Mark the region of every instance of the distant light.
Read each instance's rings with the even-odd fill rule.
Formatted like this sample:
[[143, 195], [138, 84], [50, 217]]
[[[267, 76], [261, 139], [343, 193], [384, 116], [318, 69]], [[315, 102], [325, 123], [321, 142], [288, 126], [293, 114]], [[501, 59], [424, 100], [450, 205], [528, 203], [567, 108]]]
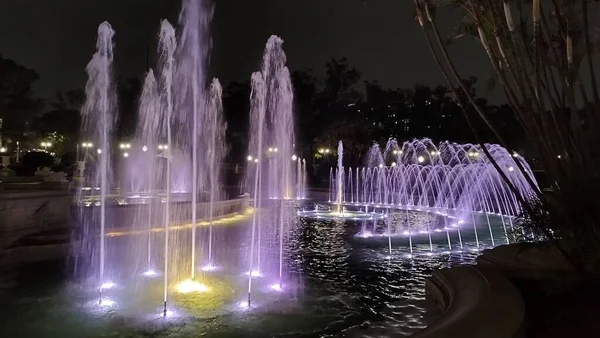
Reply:
[[422, 156], [418, 156], [417, 160], [419, 164], [420, 163], [423, 163], [425, 160], [426, 159]]
[[292, 161], [296, 161], [297, 160], [297, 156], [296, 155], [292, 155]]
[[510, 172], [514, 171], [514, 167], [510, 166], [508, 169], [509, 173]]
[[4, 147], [1, 147], [0, 150], [0, 152], [5, 152], [8, 150]]
[[253, 157], [249, 155], [247, 158], [248, 161], [252, 161], [253, 159]]
[[379, 164], [379, 168], [383, 168], [383, 164]]
[[143, 146], [142, 149], [143, 152], [146, 152], [148, 150], [147, 146]]
[[274, 148], [273, 150], [274, 152], [278, 152], [278, 148]]
[[519, 156], [519, 154], [515, 152], [514, 152], [512, 156], [515, 157], [515, 158]]
[[268, 148], [268, 152], [273, 152], [274, 151], [273, 148]]
[[558, 155], [557, 158], [560, 159], [561, 159], [561, 155]]
[[396, 165], [396, 162], [392, 162], [391, 165], [392, 167], [396, 167], [397, 163]]
[[325, 153], [325, 149], [321, 148], [317, 151], [322, 154]]
[[436, 151], [431, 151], [430, 155], [431, 154], [433, 156], [437, 155], [436, 154]]
[[125, 144], [122, 143], [119, 145], [120, 149], [125, 149]]
[[325, 153], [330, 153], [330, 149], [325, 149]]
[[100, 154], [102, 153], [102, 150], [101, 149], [97, 149], [97, 153]]
[[393, 150], [393, 154], [396, 155], [398, 154], [398, 151], [397, 150]]
[[254, 162], [257, 163], [258, 163], [258, 159], [254, 159]]
[[127, 158], [128, 156], [129, 158], [129, 154], [126, 152], [122, 154], [124, 155], [123, 156]]

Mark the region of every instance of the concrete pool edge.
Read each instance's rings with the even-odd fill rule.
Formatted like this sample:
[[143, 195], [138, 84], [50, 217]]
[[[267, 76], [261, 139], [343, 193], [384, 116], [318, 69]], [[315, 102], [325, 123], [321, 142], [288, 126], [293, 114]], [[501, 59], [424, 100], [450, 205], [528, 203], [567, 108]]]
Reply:
[[425, 287], [427, 296], [436, 302], [438, 306], [443, 312], [440, 318], [431, 325], [413, 336], [419, 338], [452, 337], [471, 337], [502, 338], [513, 337], [520, 338], [525, 336], [525, 306], [519, 290], [506, 278], [496, 271], [475, 266], [459, 266], [436, 271], [427, 279]]

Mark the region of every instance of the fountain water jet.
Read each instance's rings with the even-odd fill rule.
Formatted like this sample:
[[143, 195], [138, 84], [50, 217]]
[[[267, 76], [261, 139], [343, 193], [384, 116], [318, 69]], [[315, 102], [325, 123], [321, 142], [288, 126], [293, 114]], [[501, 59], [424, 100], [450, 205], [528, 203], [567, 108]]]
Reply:
[[338, 144], [338, 160], [337, 164], [338, 168], [337, 177], [337, 194], [336, 198], [337, 206], [337, 213], [341, 214], [342, 210], [343, 196], [344, 174], [343, 163], [343, 144], [341, 139]]
[[209, 92], [208, 106], [204, 124], [205, 128], [205, 139], [204, 143], [207, 147], [208, 161], [208, 171], [209, 175], [208, 180], [210, 194], [209, 209], [209, 227], [208, 260], [208, 266], [213, 266], [213, 208], [217, 192], [219, 180], [220, 166], [225, 154], [225, 132], [226, 126], [223, 120], [222, 91], [221, 85], [218, 79], [213, 79]]
[[169, 237], [170, 214], [171, 194], [171, 167], [172, 157], [170, 153], [172, 149], [171, 121], [173, 110], [173, 83], [174, 61], [174, 55], [176, 48], [176, 44], [175, 31], [172, 26], [166, 19], [161, 22], [161, 28], [159, 37], [159, 41], [162, 85], [164, 92], [164, 105], [166, 122], [167, 138], [167, 145], [168, 149], [166, 167], [166, 196], [164, 226], [165, 237], [164, 244], [164, 286], [163, 296], [164, 306], [163, 313], [166, 318], [167, 314], [168, 289]]
[[[109, 137], [114, 125], [115, 95], [112, 77], [113, 47], [113, 41], [114, 31], [108, 22], [103, 22], [98, 28], [98, 34], [96, 46], [96, 52], [87, 66], [88, 81], [86, 85], [86, 101], [82, 110], [82, 128], [89, 133], [99, 146], [99, 149], [110, 149]], [[109, 186], [110, 159], [108, 154], [99, 157], [99, 168], [92, 186], [100, 186], [101, 201], [100, 209], [99, 277], [100, 293], [99, 304], [102, 304], [102, 293], [105, 282], [105, 247], [106, 205], [105, 200]]]

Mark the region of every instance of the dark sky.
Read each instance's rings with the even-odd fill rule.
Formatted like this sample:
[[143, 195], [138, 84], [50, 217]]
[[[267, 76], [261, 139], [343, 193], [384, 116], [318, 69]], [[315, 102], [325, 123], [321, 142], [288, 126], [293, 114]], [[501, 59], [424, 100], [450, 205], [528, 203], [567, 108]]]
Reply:
[[[413, 20], [413, 2], [408, 0], [371, 0], [365, 5], [362, 0], [216, 0], [216, 9], [212, 27], [214, 46], [212, 54], [211, 74], [226, 82], [233, 80], [246, 80], [258, 67], [264, 44], [271, 34], [280, 35], [284, 40], [291, 70], [312, 68], [317, 76], [324, 75], [324, 64], [329, 58], [346, 56], [362, 73], [365, 80], [378, 80], [386, 87], [412, 87], [414, 83], [443, 84], [443, 80], [427, 48], [419, 27]], [[96, 28], [104, 20], [108, 20], [116, 31], [116, 60], [117, 74], [126, 77], [144, 75], [146, 60], [146, 46], [149, 41], [153, 50], [160, 19], [165, 17], [175, 24], [180, 5], [179, 0], [1, 0], [0, 5], [0, 53], [38, 71], [42, 77], [36, 89], [44, 96], [51, 96], [56, 89], [82, 88], [86, 80], [84, 68], [94, 51]], [[489, 75], [491, 70], [476, 43], [472, 41], [463, 41], [451, 48], [463, 76], [476, 75], [482, 83]], [[457, 17], [456, 13], [444, 12], [441, 27], [449, 28]], [[481, 89], [479, 95], [490, 96]]]

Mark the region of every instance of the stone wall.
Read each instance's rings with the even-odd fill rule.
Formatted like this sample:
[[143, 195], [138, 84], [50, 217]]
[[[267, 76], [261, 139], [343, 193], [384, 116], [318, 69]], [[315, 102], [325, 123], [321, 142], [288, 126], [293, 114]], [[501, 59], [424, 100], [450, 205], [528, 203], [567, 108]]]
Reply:
[[18, 191], [4, 190], [0, 192], [0, 249], [5, 248], [21, 237], [38, 232], [55, 228], [68, 226], [70, 218], [70, 209], [72, 201], [72, 197], [68, 191]]

